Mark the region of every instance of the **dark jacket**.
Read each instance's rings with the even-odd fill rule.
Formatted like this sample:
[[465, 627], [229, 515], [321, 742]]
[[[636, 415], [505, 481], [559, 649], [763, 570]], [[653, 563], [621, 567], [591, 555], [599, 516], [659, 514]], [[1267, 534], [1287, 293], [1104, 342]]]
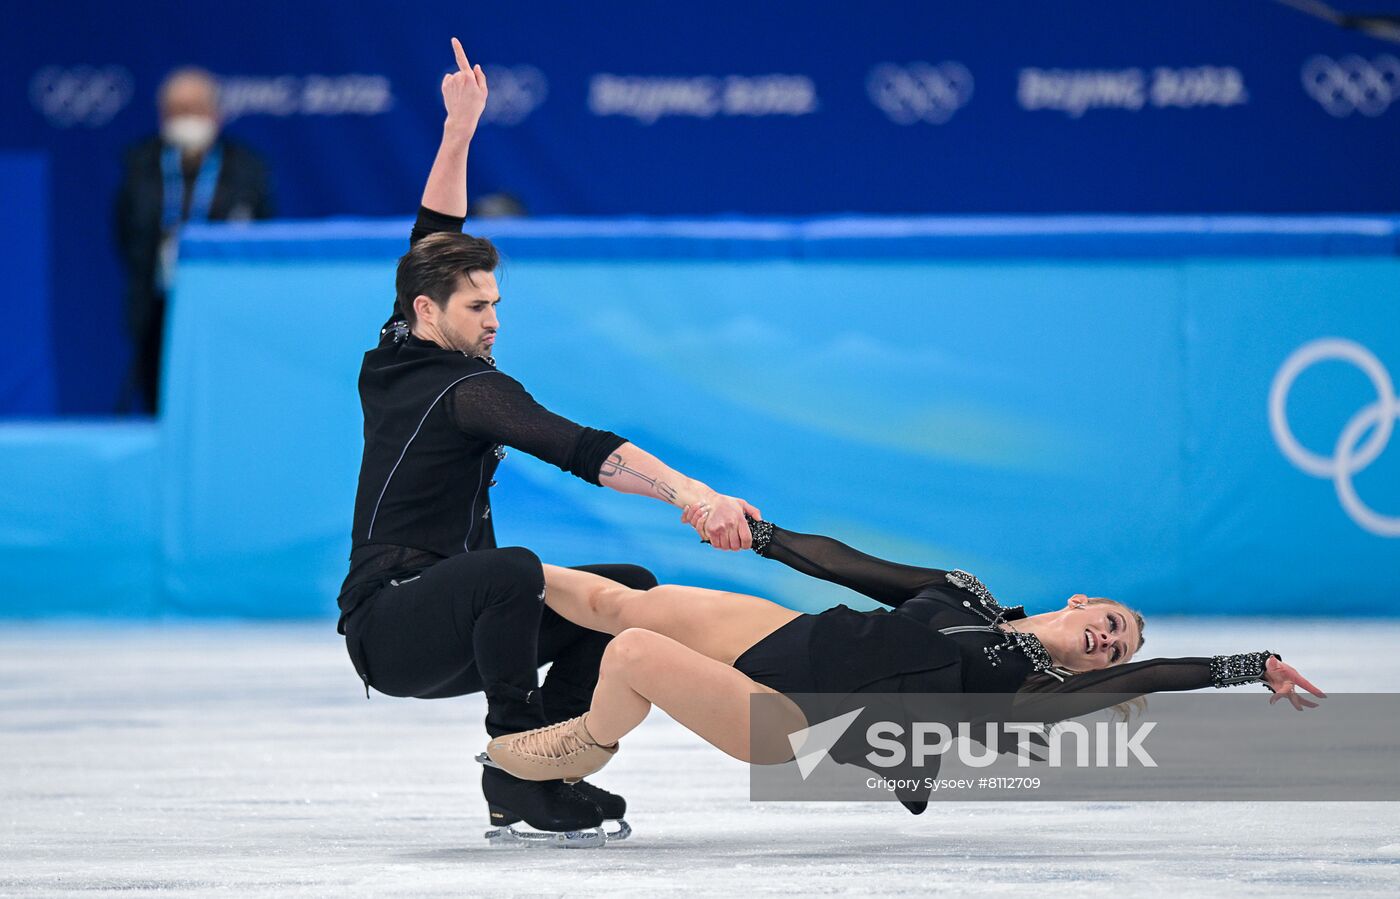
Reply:
[[[164, 144], [157, 135], [130, 146], [125, 155], [123, 177], [115, 205], [115, 228], [119, 250], [127, 271], [127, 300], [128, 324], [134, 335], [143, 335], [164, 297], [158, 279], [159, 251], [162, 238], [163, 182], [160, 157]], [[266, 165], [250, 148], [226, 139], [221, 139], [222, 163], [209, 217], [213, 221], [265, 219], [274, 215], [273, 199]]]

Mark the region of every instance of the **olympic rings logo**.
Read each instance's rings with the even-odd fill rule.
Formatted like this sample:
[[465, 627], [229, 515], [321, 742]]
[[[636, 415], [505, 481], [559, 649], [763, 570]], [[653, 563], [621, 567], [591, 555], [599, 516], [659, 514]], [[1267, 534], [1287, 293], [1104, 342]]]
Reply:
[[482, 117], [483, 121], [506, 127], [520, 124], [536, 109], [543, 104], [548, 94], [548, 81], [543, 72], [534, 66], [526, 65], [506, 66], [492, 65], [486, 67], [490, 96]]
[[[1387, 446], [1396, 420], [1400, 418], [1400, 407], [1389, 372], [1369, 350], [1355, 342], [1339, 338], [1322, 338], [1305, 344], [1293, 352], [1275, 375], [1269, 395], [1269, 415], [1271, 431], [1279, 448], [1292, 463], [1307, 474], [1332, 480], [1342, 508], [1360, 527], [1379, 536], [1400, 537], [1400, 517], [1378, 514], [1359, 499], [1353, 483], [1354, 476], [1371, 464]], [[1377, 400], [1359, 410], [1342, 429], [1331, 456], [1322, 456], [1303, 447], [1292, 433], [1287, 420], [1286, 404], [1289, 392], [1296, 378], [1306, 369], [1319, 362], [1333, 359], [1353, 363], [1368, 377], [1377, 392]], [[1362, 437], [1369, 429], [1371, 435], [1362, 443]]]
[[1354, 54], [1336, 60], [1323, 56], [1314, 56], [1303, 65], [1301, 76], [1304, 89], [1331, 115], [1342, 119], [1357, 111], [1370, 118], [1384, 114], [1392, 104], [1400, 100], [1400, 60], [1390, 55], [1380, 55], [1369, 61]]
[[133, 77], [126, 68], [119, 66], [100, 68], [81, 66], [67, 69], [57, 66], [48, 66], [38, 71], [31, 80], [29, 94], [32, 103], [52, 125], [63, 128], [78, 126], [96, 128], [107, 124], [128, 104], [133, 92]]
[[883, 111], [890, 120], [899, 125], [911, 125], [921, 121], [932, 124], [943, 124], [971, 100], [974, 84], [973, 74], [961, 63], [950, 61], [935, 65], [919, 62], [904, 66], [889, 64], [876, 65], [868, 74], [866, 84], [868, 94], [873, 104]]

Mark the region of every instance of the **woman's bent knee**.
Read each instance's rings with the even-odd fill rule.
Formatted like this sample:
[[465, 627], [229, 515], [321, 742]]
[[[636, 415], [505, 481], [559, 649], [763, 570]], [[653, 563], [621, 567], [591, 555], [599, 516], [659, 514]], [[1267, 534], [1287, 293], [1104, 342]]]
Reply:
[[602, 669], [621, 673], [634, 670], [652, 657], [657, 646], [659, 635], [641, 628], [628, 628], [615, 635], [609, 642], [602, 659]]

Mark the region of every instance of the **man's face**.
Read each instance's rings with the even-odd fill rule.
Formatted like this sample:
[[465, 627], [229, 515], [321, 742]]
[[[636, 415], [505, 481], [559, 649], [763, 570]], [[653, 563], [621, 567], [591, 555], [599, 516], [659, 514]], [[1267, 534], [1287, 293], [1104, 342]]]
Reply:
[[217, 87], [207, 76], [193, 73], [174, 76], [162, 89], [160, 98], [161, 136], [167, 144], [180, 148], [187, 158], [195, 158], [203, 154], [216, 140], [219, 128], [219, 116], [217, 102]]
[[216, 121], [218, 117], [217, 94], [215, 85], [200, 76], [178, 76], [166, 86], [160, 105], [161, 120], [166, 121], [185, 116], [201, 117]]
[[494, 273], [477, 271], [461, 279], [458, 290], [451, 295], [445, 307], [441, 308], [425, 297], [420, 297], [416, 309], [426, 337], [449, 349], [457, 350], [472, 356], [491, 357], [499, 325], [496, 308], [501, 298]]

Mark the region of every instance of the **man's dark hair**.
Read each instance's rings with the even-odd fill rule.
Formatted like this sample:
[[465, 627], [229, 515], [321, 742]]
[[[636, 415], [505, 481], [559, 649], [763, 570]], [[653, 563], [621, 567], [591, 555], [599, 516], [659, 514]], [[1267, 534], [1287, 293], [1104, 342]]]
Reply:
[[417, 321], [413, 304], [417, 296], [426, 295], [441, 308], [445, 308], [451, 295], [459, 289], [462, 277], [470, 280], [470, 273], [478, 271], [493, 272], [499, 264], [499, 252], [488, 239], [455, 232], [438, 232], [420, 238], [398, 262], [396, 278], [396, 305], [411, 327]]

